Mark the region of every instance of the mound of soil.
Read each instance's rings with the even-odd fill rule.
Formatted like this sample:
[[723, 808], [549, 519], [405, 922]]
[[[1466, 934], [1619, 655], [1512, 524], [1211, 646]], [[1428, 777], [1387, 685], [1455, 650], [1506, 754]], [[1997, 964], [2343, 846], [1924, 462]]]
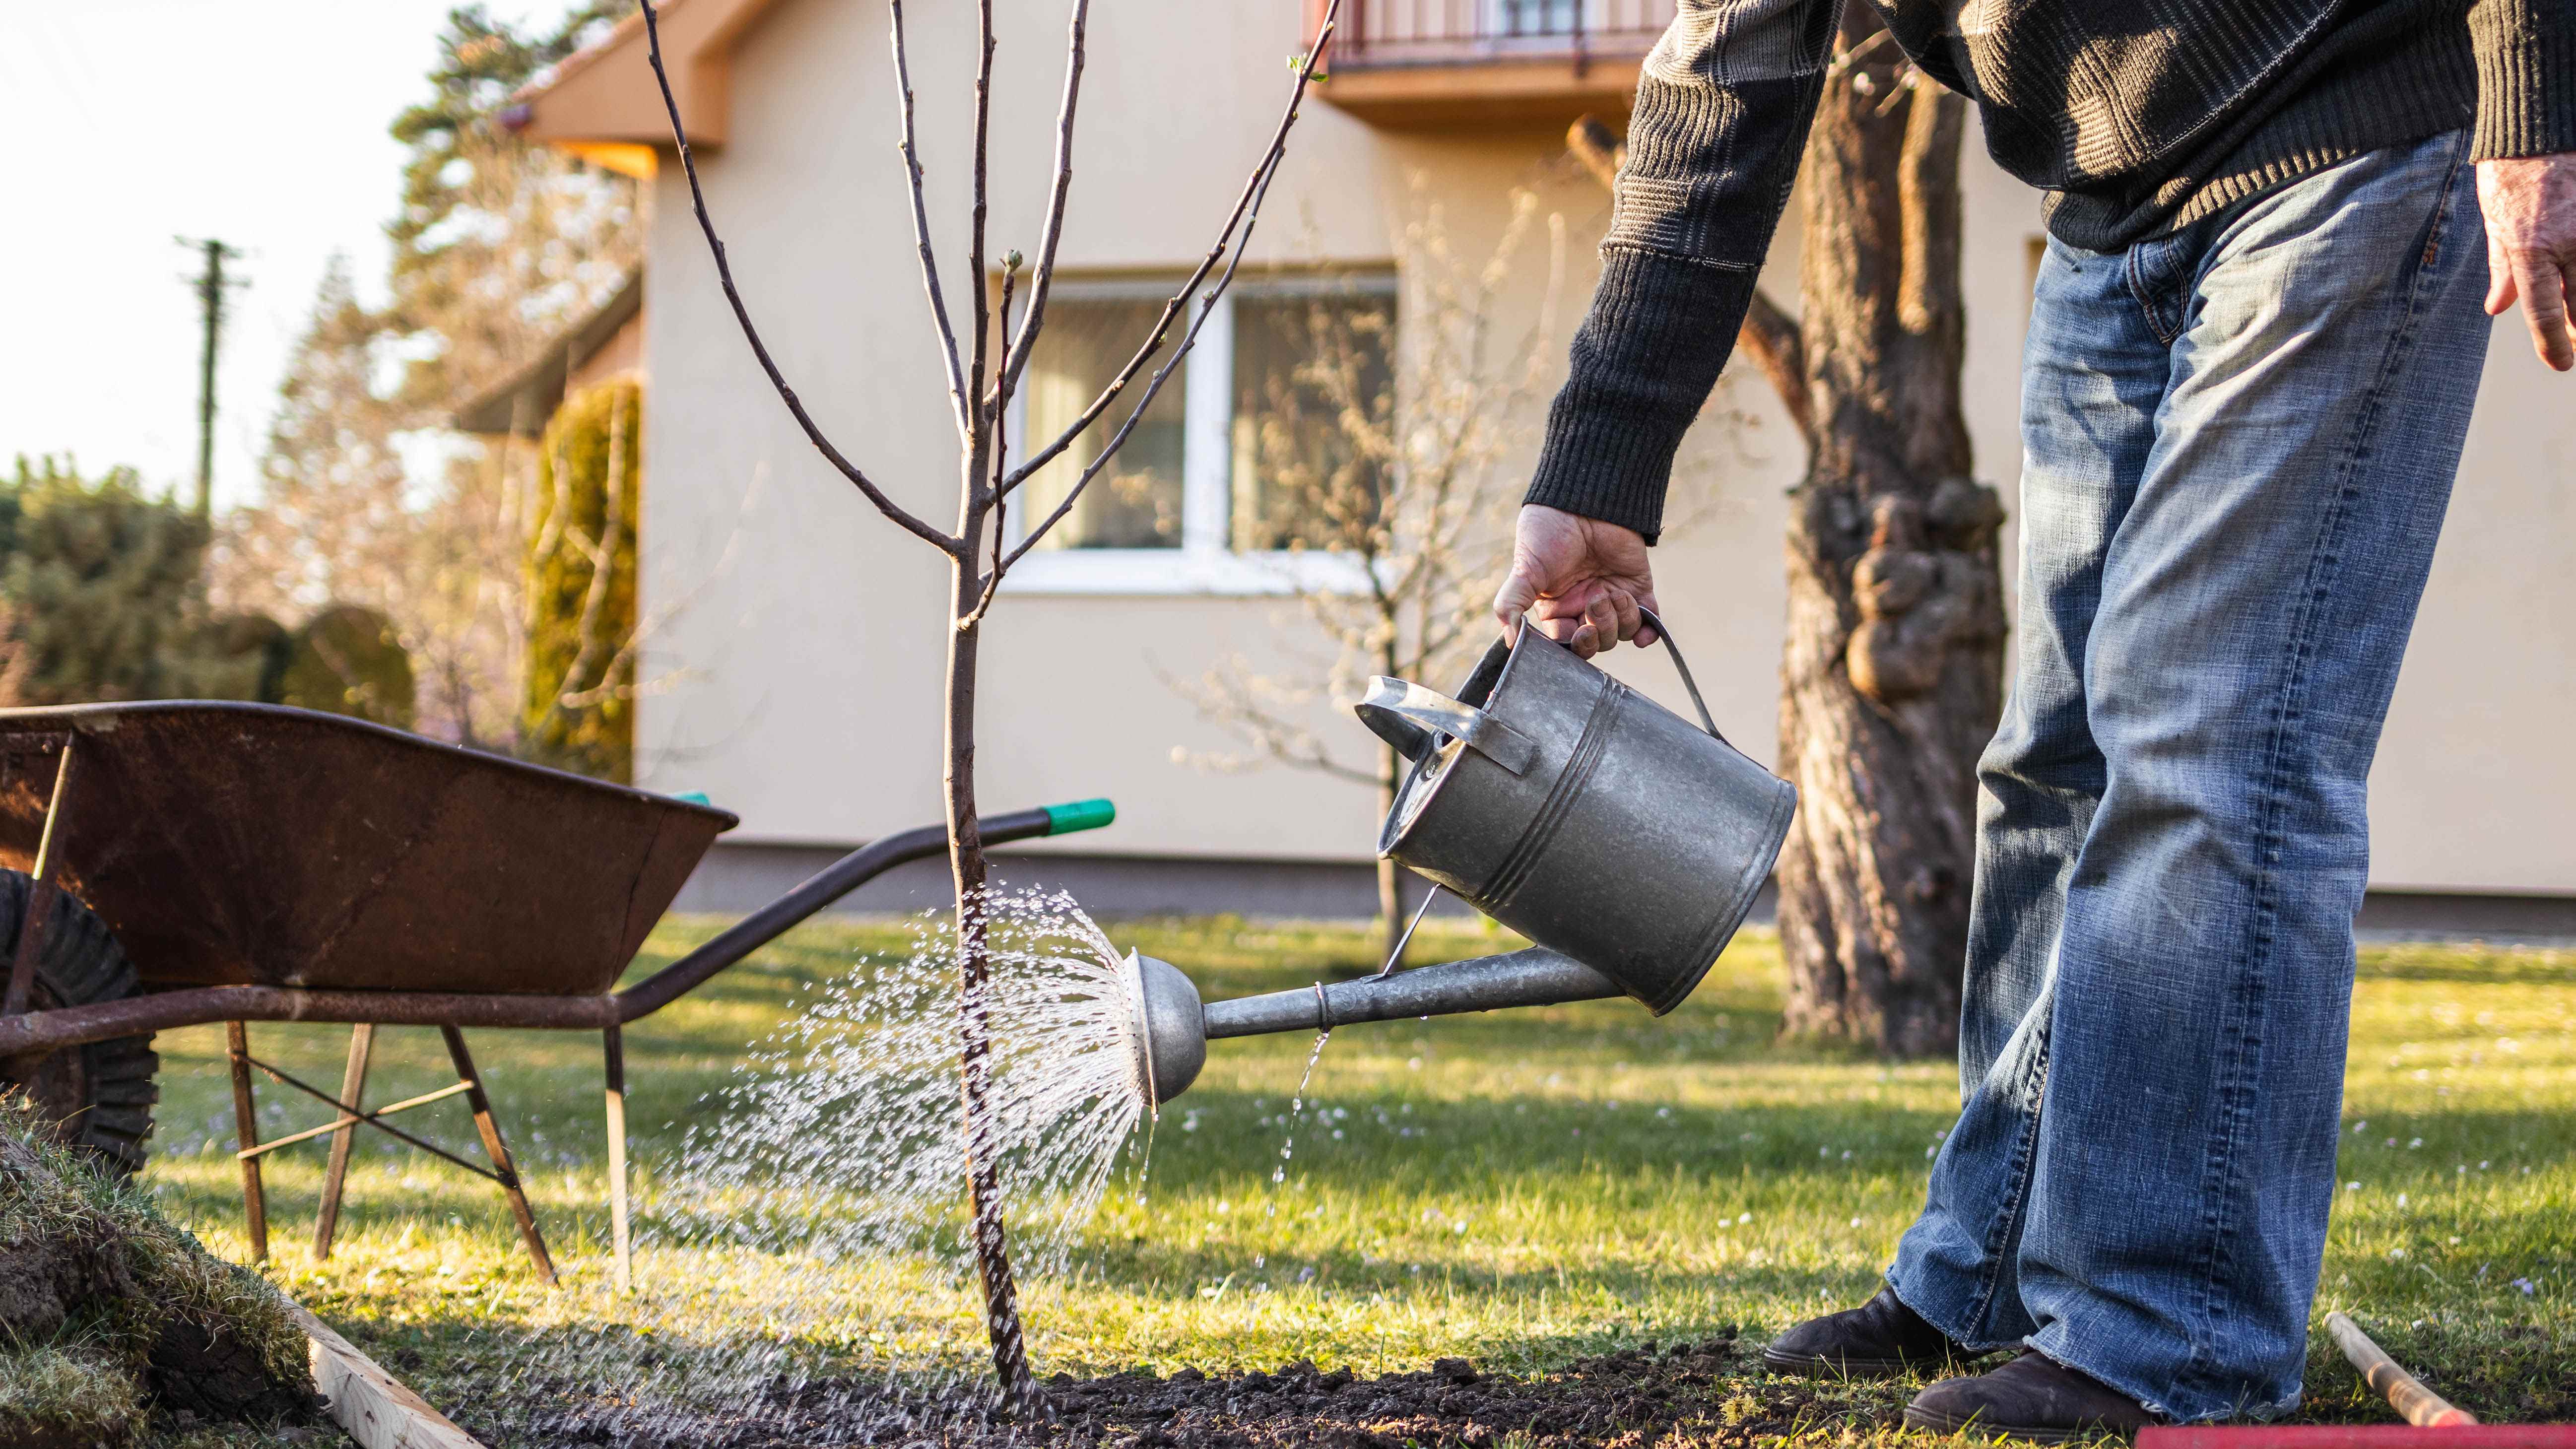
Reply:
[[[750, 1414], [721, 1419], [659, 1413], [642, 1420], [596, 1405], [465, 1427], [490, 1443], [601, 1444], [623, 1449], [806, 1449], [819, 1444], [893, 1444], [970, 1449], [1039, 1443], [1142, 1449], [1395, 1449], [1408, 1444], [1526, 1445], [1533, 1449], [1640, 1449], [1680, 1428], [1693, 1446], [1744, 1444], [1855, 1410], [1846, 1396], [1828, 1408], [1811, 1382], [1749, 1378], [1752, 1360], [1731, 1337], [1660, 1347], [1650, 1343], [1530, 1377], [1487, 1374], [1464, 1359], [1439, 1359], [1431, 1370], [1370, 1378], [1301, 1361], [1271, 1372], [1212, 1377], [1187, 1367], [1164, 1379], [1142, 1369], [1085, 1381], [1058, 1374], [1045, 1386], [1057, 1420], [1048, 1426], [1008, 1423], [978, 1404], [890, 1401], [879, 1384], [834, 1380], [775, 1387]], [[1904, 1396], [1897, 1393], [1884, 1406], [1885, 1426], [1892, 1427]]]
[[39, 1137], [25, 1114], [0, 1106], [0, 1443], [123, 1443], [155, 1412], [210, 1421], [268, 1425], [312, 1418], [317, 1401], [304, 1361], [302, 1334], [287, 1320], [281, 1298], [258, 1276], [214, 1259], [191, 1237], [161, 1218], [137, 1191]]

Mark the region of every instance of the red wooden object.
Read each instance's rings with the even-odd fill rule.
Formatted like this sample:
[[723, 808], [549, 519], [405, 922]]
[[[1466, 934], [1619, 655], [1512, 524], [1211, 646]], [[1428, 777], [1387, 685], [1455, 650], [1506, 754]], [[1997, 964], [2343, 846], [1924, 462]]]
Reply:
[[2576, 1424], [2516, 1425], [2490, 1424], [2427, 1426], [2404, 1424], [2363, 1425], [2210, 1425], [2149, 1427], [2138, 1432], [2136, 1449], [2576, 1449]]

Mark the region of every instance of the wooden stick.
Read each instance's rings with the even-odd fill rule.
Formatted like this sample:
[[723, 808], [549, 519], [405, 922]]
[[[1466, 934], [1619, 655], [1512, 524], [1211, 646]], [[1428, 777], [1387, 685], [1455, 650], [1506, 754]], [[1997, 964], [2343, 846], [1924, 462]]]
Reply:
[[276, 1139], [269, 1139], [244, 1152], [237, 1153], [237, 1158], [266, 1156], [277, 1150], [360, 1125], [384, 1126], [382, 1119], [391, 1115], [452, 1097], [468, 1090], [468, 1084], [461, 1082], [370, 1111], [345, 1112], [330, 1122]]
[[326, 1414], [364, 1449], [483, 1449], [473, 1438], [299, 1304], [288, 1301], [288, 1314], [309, 1339], [309, 1362], [317, 1391], [327, 1398]]
[[2339, 1311], [2327, 1314], [2324, 1324], [2342, 1352], [2373, 1390], [2383, 1394], [2409, 1424], [2426, 1427], [2477, 1424], [2473, 1415], [2448, 1403], [2394, 1361], [2346, 1315]]
[[259, 1146], [253, 1083], [250, 1075], [246, 1023], [229, 1020], [227, 1026], [227, 1053], [231, 1072], [245, 1211], [252, 1262], [264, 1261], [268, 1255], [265, 1207], [260, 1163], [254, 1150]]
[[604, 1031], [605, 1105], [611, 1203], [615, 1288], [621, 1294], [632, 1290], [631, 1236], [629, 1214], [625, 1077], [621, 1027], [611, 1025]]
[[2143, 1427], [2136, 1436], [2136, 1449], [2576, 1449], [2576, 1424], [2479, 1424], [2432, 1427], [2392, 1423], [2354, 1425], [2326, 1424], [2205, 1424]]
[[373, 1024], [353, 1025], [341, 1093], [342, 1114], [332, 1128], [328, 1164], [316, 1221], [313, 1251], [316, 1261], [328, 1261], [336, 1232], [348, 1165], [352, 1150], [358, 1118], [352, 1115], [363, 1111], [363, 1097], [371, 1055]]

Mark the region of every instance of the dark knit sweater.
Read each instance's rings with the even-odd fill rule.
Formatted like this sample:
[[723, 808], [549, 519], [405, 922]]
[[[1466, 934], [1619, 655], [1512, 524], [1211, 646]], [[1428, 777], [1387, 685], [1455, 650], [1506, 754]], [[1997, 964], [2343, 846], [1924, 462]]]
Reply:
[[[2576, 151], [2576, 0], [1877, 0], [1893, 37], [1927, 74], [1978, 102], [1991, 155], [2005, 170], [2048, 192], [2048, 229], [2075, 247], [2110, 251], [2370, 150], [2468, 128], [2477, 159]], [[1569, 379], [1552, 406], [1545, 445], [1527, 500], [1627, 526], [1655, 539], [1674, 453], [1729, 355], [1793, 178], [1829, 60], [1839, 0], [1680, 0], [1680, 16], [1644, 65], [1596, 296], [1573, 342]]]

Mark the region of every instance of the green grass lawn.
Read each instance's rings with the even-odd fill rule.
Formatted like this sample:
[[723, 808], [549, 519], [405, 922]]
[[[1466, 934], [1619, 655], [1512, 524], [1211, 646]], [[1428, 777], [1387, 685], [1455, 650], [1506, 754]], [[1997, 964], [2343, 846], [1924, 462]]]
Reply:
[[[1921, 1196], [1930, 1153], [1956, 1112], [1955, 1071], [1775, 1042], [1782, 976], [1774, 944], [1748, 936], [1685, 1007], [1659, 1021], [1626, 1002], [1344, 1028], [1317, 1066], [1285, 1185], [1271, 1183], [1308, 1037], [1214, 1043], [1201, 1082], [1162, 1115], [1143, 1187], [1128, 1173], [1087, 1233], [1076, 1282], [1029, 1285], [1030, 1334], [1042, 1371], [1271, 1367], [1300, 1357], [1373, 1374], [1461, 1354], [1494, 1371], [1542, 1370], [1611, 1346], [1739, 1331], [1748, 1345], [1803, 1316], [1865, 1298]], [[2365, 951], [2354, 1016], [2341, 1177], [2318, 1308], [2353, 1311], [2395, 1355], [2465, 1406], [2498, 1419], [2576, 1418], [2576, 953], [2398, 946]], [[267, 1175], [275, 1279], [437, 1402], [466, 1388], [502, 1345], [657, 1309], [619, 1306], [605, 1290], [607, 1227], [597, 1040], [587, 1035], [489, 1032], [473, 1039], [568, 1286], [537, 1287], [490, 1185], [380, 1137], [362, 1138], [335, 1258], [317, 1266], [308, 1251], [323, 1145], [281, 1151]], [[641, 1173], [664, 1163], [748, 1046], [779, 1022], [800, 989], [905, 940], [895, 926], [807, 927], [629, 1034], [630, 1116]], [[228, 1258], [245, 1256], [220, 1028], [163, 1033], [162, 1126], [147, 1179], [165, 1208]], [[1209, 997], [1285, 987], [1374, 965], [1365, 930], [1196, 920], [1129, 923], [1111, 937], [1188, 968]], [[427, 1091], [448, 1079], [434, 1031], [382, 1031], [371, 1102]], [[346, 1029], [254, 1026], [254, 1050], [314, 1082], [336, 1085]], [[2329, 1420], [2386, 1418], [2317, 1332], [2306, 1413]], [[1884, 1429], [1911, 1387], [1835, 1389], [1803, 1438]], [[275, 1136], [322, 1120], [319, 1105], [265, 1085], [263, 1131]], [[1414, 960], [1493, 950], [1502, 937], [1427, 924]], [[660, 1285], [718, 1278], [726, 1267], [664, 1252], [639, 1264]], [[789, 1328], [852, 1360], [871, 1352], [854, 1319]], [[471, 1154], [462, 1107], [445, 1103], [404, 1120]], [[713, 927], [686, 921], [655, 934], [647, 962], [667, 960]]]

